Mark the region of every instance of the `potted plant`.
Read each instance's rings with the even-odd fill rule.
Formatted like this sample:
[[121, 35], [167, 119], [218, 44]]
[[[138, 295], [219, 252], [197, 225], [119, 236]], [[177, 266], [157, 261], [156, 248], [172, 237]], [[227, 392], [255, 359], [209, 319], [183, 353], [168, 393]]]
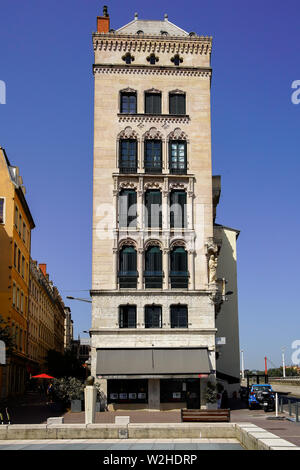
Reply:
[[207, 409], [217, 409], [217, 393], [215, 384], [211, 383], [213, 382], [208, 381], [205, 395], [206, 401], [206, 405]]
[[74, 377], [70, 377], [66, 378], [56, 379], [53, 384], [54, 388], [55, 395], [66, 405], [71, 405], [71, 412], [78, 412], [82, 411], [82, 402], [84, 387], [83, 383], [78, 379]]

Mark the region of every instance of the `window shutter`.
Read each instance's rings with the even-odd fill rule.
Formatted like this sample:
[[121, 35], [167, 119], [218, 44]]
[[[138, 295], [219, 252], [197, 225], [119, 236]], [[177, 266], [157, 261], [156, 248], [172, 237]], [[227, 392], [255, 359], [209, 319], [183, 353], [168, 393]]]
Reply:
[[135, 328], [136, 326], [136, 307], [128, 307], [128, 328]]
[[128, 205], [127, 207], [128, 201], [128, 196], [126, 192], [124, 191], [122, 191], [119, 196], [119, 226], [122, 227], [127, 227], [127, 215]]
[[132, 227], [136, 226], [137, 210], [137, 196], [136, 191], [132, 190], [129, 190], [128, 193], [128, 222], [127, 226], [131, 226]]

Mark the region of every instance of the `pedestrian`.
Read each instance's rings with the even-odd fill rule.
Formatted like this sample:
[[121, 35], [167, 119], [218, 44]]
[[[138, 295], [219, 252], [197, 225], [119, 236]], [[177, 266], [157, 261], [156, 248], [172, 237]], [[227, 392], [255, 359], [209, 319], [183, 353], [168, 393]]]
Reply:
[[228, 394], [226, 390], [225, 389], [222, 395], [222, 401], [221, 405], [222, 409], [228, 409]]
[[47, 389], [47, 393], [49, 400], [50, 403], [53, 403], [53, 391], [54, 393], [53, 387], [53, 383], [52, 385], [51, 381]]

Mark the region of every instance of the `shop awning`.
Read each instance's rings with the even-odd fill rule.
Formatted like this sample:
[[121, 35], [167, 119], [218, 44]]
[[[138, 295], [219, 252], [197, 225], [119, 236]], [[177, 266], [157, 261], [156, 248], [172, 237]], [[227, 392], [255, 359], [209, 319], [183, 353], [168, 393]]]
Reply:
[[96, 374], [101, 376], [148, 375], [172, 375], [207, 374], [211, 373], [207, 348], [191, 348], [169, 349], [136, 349], [97, 349], [97, 359]]

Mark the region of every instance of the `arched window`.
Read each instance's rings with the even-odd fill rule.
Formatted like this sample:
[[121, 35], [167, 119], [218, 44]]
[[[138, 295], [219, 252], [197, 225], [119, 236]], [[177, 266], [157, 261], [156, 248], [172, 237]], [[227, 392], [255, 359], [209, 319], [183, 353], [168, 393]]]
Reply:
[[137, 173], [137, 139], [121, 139], [119, 145], [119, 167], [121, 173]]
[[145, 280], [145, 288], [162, 288], [162, 280], [163, 276], [162, 267], [162, 252], [158, 246], [152, 246], [145, 252], [145, 270], [144, 274]]
[[119, 197], [119, 227], [136, 227], [137, 217], [137, 195], [135, 189], [125, 189], [120, 192]]
[[160, 190], [148, 190], [145, 194], [145, 227], [162, 228], [162, 195]]
[[162, 173], [162, 141], [155, 139], [148, 140], [145, 140], [144, 147], [144, 165], [146, 173]]
[[119, 280], [120, 288], [136, 288], [137, 284], [137, 279], [138, 275], [137, 270], [137, 254], [135, 248], [131, 246], [124, 246], [119, 253]]
[[187, 253], [184, 247], [179, 246], [175, 246], [170, 255], [171, 260], [171, 270], [170, 272], [171, 288], [188, 288], [188, 279], [189, 275], [188, 270], [188, 266]]

